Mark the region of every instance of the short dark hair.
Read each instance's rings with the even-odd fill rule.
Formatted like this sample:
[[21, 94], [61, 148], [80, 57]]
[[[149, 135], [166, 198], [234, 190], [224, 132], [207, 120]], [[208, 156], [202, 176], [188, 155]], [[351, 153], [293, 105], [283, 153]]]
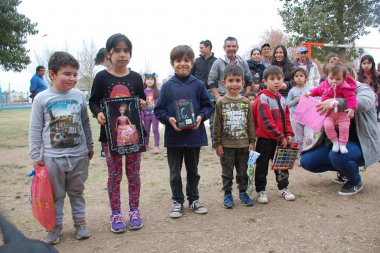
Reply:
[[118, 43], [122, 41], [125, 42], [125, 43], [127, 47], [131, 57], [132, 57], [132, 44], [130, 40], [124, 35], [120, 33], [117, 33], [108, 38], [107, 42], [106, 43], [106, 51], [109, 53], [111, 53], [111, 51]]
[[226, 80], [229, 75], [236, 76], [241, 76], [243, 80], [243, 71], [241, 67], [234, 65], [229, 65], [227, 66], [226, 67], [224, 71], [224, 81], [226, 81]]
[[253, 48], [250, 53], [250, 56], [252, 56], [253, 52], [257, 50], [259, 51], [259, 52], [261, 56], [261, 50], [258, 48]]
[[269, 47], [270, 49], [270, 44], [269, 43], [264, 43], [261, 47], [262, 50], [264, 47]]
[[106, 50], [105, 48], [101, 48], [98, 52], [95, 59], [94, 58], [95, 65], [99, 65], [103, 62], [105, 58], [105, 54]]
[[326, 59], [326, 63], [329, 63], [330, 59], [335, 57], [336, 59], [337, 57], [339, 60], [339, 55], [335, 53], [329, 53]]
[[346, 67], [340, 62], [334, 62], [336, 63], [329, 64], [326, 68], [326, 77], [331, 73], [333, 77], [334, 77], [341, 73], [343, 74], [343, 79], [346, 80], [348, 71]]
[[299, 71], [302, 72], [305, 76], [307, 80], [308, 75], [306, 70], [305, 69], [301, 67], [299, 67], [295, 68], [293, 71], [292, 69], [291, 76], [291, 80], [294, 80], [294, 77], [297, 71], [298, 73]]
[[38, 67], [37, 65], [36, 72], [37, 72], [41, 70], [41, 69], [45, 69], [45, 67], [40, 65]]
[[194, 52], [191, 47], [190, 47], [186, 45], [180, 45], [173, 48], [170, 54], [170, 61], [173, 62], [177, 59], [182, 59], [182, 58], [185, 54], [193, 63], [195, 57]]
[[263, 75], [263, 79], [267, 79], [269, 77], [267, 76], [280, 74], [283, 76], [284, 76], [282, 69], [280, 67], [273, 65], [271, 65], [267, 67], [264, 71]]
[[205, 48], [210, 47], [210, 52], [212, 49], [212, 43], [208, 40], [204, 40], [200, 42], [200, 44], [204, 44], [204, 46], [207, 47]]
[[255, 96], [257, 99], [257, 94], [254, 92], [253, 91], [246, 93], [244, 96], [244, 97], [249, 98], [249, 96]]
[[80, 65], [78, 61], [70, 54], [66, 52], [55, 52], [50, 58], [48, 64], [49, 72], [50, 70], [53, 71], [56, 75], [60, 69], [61, 68], [68, 65], [74, 68], [79, 69]]
[[238, 44], [238, 42], [236, 38], [232, 37], [227, 37], [224, 42], [224, 46], [226, 46], [227, 41], [236, 41], [237, 46]]

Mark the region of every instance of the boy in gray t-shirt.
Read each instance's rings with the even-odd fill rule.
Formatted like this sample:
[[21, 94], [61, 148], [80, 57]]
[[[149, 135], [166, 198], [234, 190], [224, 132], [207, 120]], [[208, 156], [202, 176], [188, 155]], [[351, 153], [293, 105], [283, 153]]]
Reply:
[[[74, 88], [77, 82], [79, 63], [73, 56], [64, 52], [56, 52], [49, 58], [49, 75], [52, 81], [52, 87], [42, 92], [35, 98], [30, 119], [29, 140], [30, 154], [34, 168], [45, 165], [47, 169], [47, 175], [51, 185], [53, 194], [56, 219], [54, 229], [48, 233], [44, 241], [51, 244], [57, 244], [62, 233], [62, 225], [64, 200], [67, 192], [70, 200], [72, 215], [78, 239], [88, 238], [90, 234], [86, 224], [85, 200], [84, 195], [84, 184], [88, 175], [89, 160], [93, 157], [93, 142], [91, 128], [87, 111], [86, 99], [83, 93]], [[43, 147], [41, 156], [40, 152], [41, 146]]]

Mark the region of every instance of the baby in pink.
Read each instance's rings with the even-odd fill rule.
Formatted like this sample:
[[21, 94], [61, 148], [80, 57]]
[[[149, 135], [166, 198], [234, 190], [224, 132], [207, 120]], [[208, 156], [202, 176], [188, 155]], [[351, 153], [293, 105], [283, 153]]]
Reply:
[[[332, 141], [333, 145], [332, 151], [337, 152], [339, 151], [343, 154], [348, 153], [346, 145], [348, 141], [349, 133], [350, 119], [354, 117], [354, 113], [357, 108], [357, 99], [355, 92], [357, 85], [355, 80], [347, 76], [347, 69], [342, 63], [335, 63], [326, 68], [326, 73], [327, 77], [325, 81], [321, 83], [318, 87], [311, 90], [305, 93], [306, 96], [321, 96], [321, 101], [324, 101], [328, 99], [345, 98], [347, 103], [347, 110], [340, 112], [331, 112], [325, 117], [324, 126], [327, 137]], [[339, 103], [334, 99], [331, 103], [332, 108]], [[339, 128], [339, 138], [335, 129], [337, 124]]]

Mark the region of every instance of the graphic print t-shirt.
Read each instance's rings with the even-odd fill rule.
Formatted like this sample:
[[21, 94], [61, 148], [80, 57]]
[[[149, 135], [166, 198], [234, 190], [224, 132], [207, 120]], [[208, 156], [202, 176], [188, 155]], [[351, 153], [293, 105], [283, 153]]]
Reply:
[[154, 97], [154, 92], [155, 91], [151, 90], [144, 89], [144, 90], [146, 97], [146, 104], [147, 102], [146, 109], [144, 111], [144, 115], [153, 115], [154, 113], [154, 109], [156, 101], [156, 99]]
[[93, 143], [90, 123], [89, 122], [85, 97], [79, 90], [74, 89], [63, 92], [59, 92], [50, 89], [40, 93], [33, 103], [32, 110], [29, 138], [30, 142], [30, 154], [33, 161], [40, 159], [40, 148], [42, 139], [43, 155], [51, 157], [74, 156], [80, 156], [85, 155], [92, 149]]

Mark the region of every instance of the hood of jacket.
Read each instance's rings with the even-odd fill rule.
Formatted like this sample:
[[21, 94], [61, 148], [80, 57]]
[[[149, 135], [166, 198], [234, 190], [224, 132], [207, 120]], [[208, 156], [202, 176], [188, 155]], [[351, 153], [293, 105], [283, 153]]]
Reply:
[[[262, 94], [264, 94], [268, 96], [269, 97], [276, 99], [276, 95], [275, 95], [270, 91], [267, 89], [265, 89], [261, 91], [258, 93], [258, 97], [259, 96]], [[277, 96], [280, 100], [282, 96], [281, 95], [278, 91], [277, 94]]]
[[249, 68], [249, 69], [258, 70], [264, 70], [265, 68], [265, 66], [260, 62], [254, 62], [253, 60], [249, 60], [247, 61]]

